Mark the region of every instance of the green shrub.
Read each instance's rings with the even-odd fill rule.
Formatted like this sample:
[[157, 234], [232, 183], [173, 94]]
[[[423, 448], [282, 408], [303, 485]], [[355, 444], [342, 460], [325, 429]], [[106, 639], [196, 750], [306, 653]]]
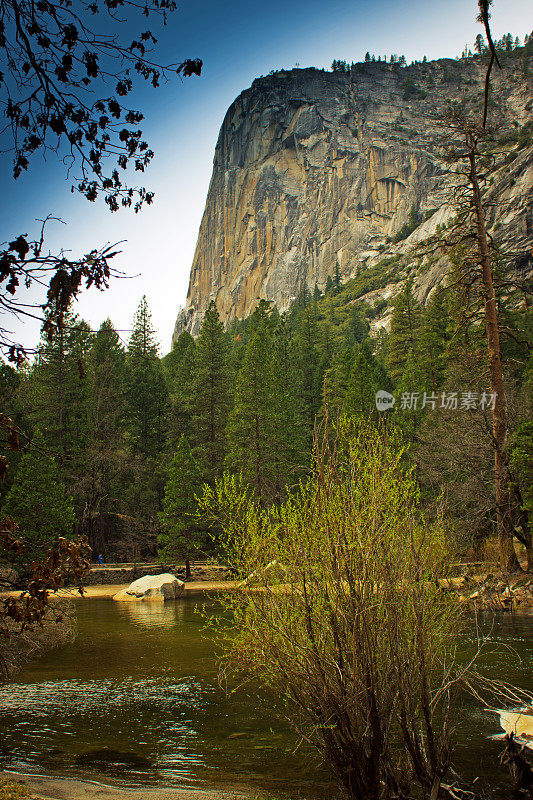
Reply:
[[236, 484], [220, 481], [206, 493], [204, 509], [208, 515], [214, 506], [229, 523], [226, 533], [227, 559], [251, 589], [220, 597], [236, 623], [227, 639], [229, 663], [286, 698], [293, 725], [317, 747], [350, 800], [398, 797], [397, 786], [410, 798], [417, 788], [427, 790], [443, 779], [449, 767], [450, 740], [446, 720], [451, 691], [456, 691], [455, 647], [463, 616], [453, 595], [440, 591], [437, 578], [449, 556], [445, 531], [439, 519], [432, 523], [421, 518], [416, 480], [407, 465], [400, 438], [392, 429], [386, 434], [364, 421], [342, 420], [336, 431], [327, 431], [316, 445], [311, 479], [278, 508], [263, 510], [254, 499], [239, 492]]

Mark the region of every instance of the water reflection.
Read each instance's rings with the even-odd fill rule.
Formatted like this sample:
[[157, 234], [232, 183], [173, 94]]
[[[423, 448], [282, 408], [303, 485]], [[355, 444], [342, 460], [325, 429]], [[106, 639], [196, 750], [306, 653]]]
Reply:
[[[44, 655], [40, 661], [29, 666], [14, 683], [0, 686], [0, 720], [3, 748], [0, 752], [0, 765], [15, 770], [66, 774], [101, 779], [103, 775], [119, 783], [163, 783], [187, 787], [217, 785], [268, 788], [280, 794], [318, 796], [328, 793], [328, 780], [313, 750], [301, 746], [283, 719], [283, 712], [276, 700], [257, 688], [226, 695], [218, 684], [217, 635], [205, 629], [204, 617], [198, 612], [197, 601], [183, 600], [173, 604], [121, 603], [96, 599], [78, 601], [78, 639]], [[479, 666], [487, 673], [533, 689], [533, 618], [503, 619], [485, 622], [483, 631], [497, 645], [487, 652]], [[499, 745], [488, 738], [501, 732], [497, 717], [467, 697], [458, 715], [462, 721], [456, 755], [461, 771], [484, 775], [489, 784], [505, 782], [506, 774], [498, 765]], [[220, 608], [215, 601], [207, 601], [206, 613], [220, 617]]]
[[[215, 634], [205, 631], [205, 619], [198, 609], [198, 601], [183, 600], [173, 604], [121, 603], [87, 598], [77, 604], [79, 638], [30, 665], [16, 683], [0, 687], [0, 719], [7, 748], [1, 761], [3, 767], [23, 771], [48, 772], [98, 778], [107, 775], [116, 782], [163, 783], [191, 787], [214, 783], [229, 785], [245, 781], [260, 787], [282, 784], [295, 796], [302, 787], [317, 782], [313, 795], [320, 795], [324, 777], [317, 765], [317, 758], [308, 751], [294, 752], [297, 742], [270, 699], [267, 704], [257, 691], [228, 697], [219, 686]], [[218, 603], [209, 601], [207, 614], [221, 615]]]
[[156, 627], [170, 629], [184, 619], [185, 611], [184, 605], [179, 603], [134, 602], [121, 602], [116, 604], [119, 606], [119, 613], [125, 617], [133, 624], [143, 627]]

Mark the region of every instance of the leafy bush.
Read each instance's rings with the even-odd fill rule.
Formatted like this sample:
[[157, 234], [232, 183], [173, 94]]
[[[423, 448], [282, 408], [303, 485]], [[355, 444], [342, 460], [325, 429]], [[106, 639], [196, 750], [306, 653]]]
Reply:
[[[229, 662], [287, 699], [294, 726], [319, 749], [349, 799], [408, 797], [417, 785], [426, 795], [444, 778], [449, 766], [450, 745], [446, 720], [450, 697], [459, 680], [455, 668], [455, 644], [463, 615], [452, 596], [439, 590], [437, 577], [448, 554], [442, 522], [427, 523], [420, 515], [417, 483], [405, 463], [404, 451], [397, 433], [374, 430], [368, 423], [342, 420], [336, 435], [328, 430], [316, 444], [312, 478], [281, 506], [266, 511], [250, 496], [241, 496], [233, 483], [226, 497], [224, 482], [218, 482], [212, 497], [223, 519], [229, 520], [227, 558], [242, 579], [249, 579], [253, 590], [221, 597], [237, 624], [227, 641]], [[207, 497], [206, 512], [213, 508]]]

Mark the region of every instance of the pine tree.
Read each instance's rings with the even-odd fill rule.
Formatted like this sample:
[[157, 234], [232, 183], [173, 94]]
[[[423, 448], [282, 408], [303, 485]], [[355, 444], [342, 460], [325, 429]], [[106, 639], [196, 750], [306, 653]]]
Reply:
[[125, 426], [124, 392], [125, 370], [125, 353], [118, 335], [108, 318], [101, 325], [94, 338], [93, 345], [88, 355], [89, 407], [89, 428], [86, 453], [87, 470], [83, 487], [85, 498], [82, 521], [92, 547], [93, 545], [93, 529], [97, 516], [108, 511], [121, 510], [121, 490], [120, 479], [124, 472]]
[[377, 387], [374, 382], [374, 372], [375, 366], [373, 357], [365, 341], [358, 349], [355, 356], [347, 390], [345, 404], [345, 410], [350, 415], [362, 415], [367, 417], [375, 412], [375, 395]]
[[[26, 426], [26, 418], [25, 411], [27, 407], [23, 397], [23, 377], [27, 370], [27, 366], [21, 366], [17, 370], [3, 362], [0, 366], [0, 412], [12, 420], [16, 426], [24, 430]], [[11, 487], [22, 453], [21, 449], [10, 452], [9, 461], [9, 468], [0, 484], [0, 506]]]
[[173, 347], [172, 351], [162, 360], [166, 373], [170, 396], [169, 434], [171, 446], [176, 446], [182, 435], [190, 434], [193, 412], [193, 390], [196, 368], [196, 346], [194, 338], [188, 332], [184, 331], [179, 336]]
[[185, 558], [186, 578], [191, 576], [190, 561], [205, 543], [205, 533], [198, 525], [195, 519], [197, 504], [196, 497], [200, 492], [202, 484], [202, 472], [193, 455], [186, 437], [182, 435], [172, 460], [163, 500], [163, 509], [159, 514], [163, 529], [158, 538], [158, 552], [164, 559]]
[[324, 372], [324, 365], [321, 357], [316, 309], [307, 303], [300, 313], [300, 318], [297, 324], [297, 333], [296, 340], [299, 358], [302, 416], [307, 431], [308, 441], [312, 438], [315, 422], [315, 418], [321, 406]]
[[328, 407], [328, 412], [331, 418], [336, 419], [343, 410], [354, 364], [355, 354], [352, 347], [345, 347], [343, 351], [335, 353], [332, 360], [332, 365], [327, 371], [324, 378], [324, 397]]
[[205, 314], [201, 331], [196, 344], [196, 369], [193, 393], [192, 441], [194, 454], [201, 466], [206, 480], [211, 481], [221, 474], [224, 465], [226, 442], [225, 432], [229, 408], [228, 339], [224, 331], [215, 305], [212, 301]]
[[264, 503], [271, 499], [275, 480], [275, 472], [273, 447], [275, 404], [272, 375], [269, 368], [271, 361], [271, 337], [265, 326], [261, 325], [255, 331], [248, 342], [242, 365], [236, 380], [234, 405], [228, 423], [228, 464], [234, 472], [241, 472], [244, 478], [254, 489], [259, 499]]
[[93, 341], [93, 335], [87, 323], [69, 311], [63, 317], [62, 326], [44, 326], [37, 358], [29, 370], [21, 388], [27, 413], [27, 429], [40, 431], [46, 445], [55, 457], [69, 493], [73, 496], [76, 512], [82, 514], [85, 502], [84, 493], [88, 470], [87, 453], [90, 429], [90, 390], [88, 374], [88, 354]]
[[368, 335], [369, 329], [370, 327], [367, 320], [362, 316], [361, 309], [354, 305], [349, 308], [347, 336], [348, 342], [352, 346], [363, 341]]
[[141, 299], [134, 318], [132, 333], [129, 341], [128, 348], [129, 353], [141, 355], [152, 355], [157, 356], [159, 352], [159, 347], [153, 326], [150, 312], [145, 294]]
[[122, 477], [123, 487], [122, 498], [135, 522], [135, 530], [142, 534], [139, 541], [147, 552], [154, 549], [158, 531], [157, 516], [161, 506], [166, 478], [166, 458], [168, 435], [168, 390], [163, 367], [157, 354], [159, 348], [145, 301], [143, 301], [135, 318], [135, 323], [126, 356], [125, 383], [125, 418], [127, 453], [126, 469]]
[[478, 55], [481, 55], [486, 49], [486, 44], [483, 36], [479, 33], [476, 37], [474, 47]]
[[37, 434], [32, 444], [32, 449], [23, 455], [12, 487], [9, 492], [2, 510], [3, 514], [10, 516], [19, 524], [22, 538], [26, 541], [30, 551], [35, 554], [50, 544], [59, 536], [67, 537], [72, 534], [74, 519], [73, 499], [67, 495], [56, 461], [48, 455], [42, 453], [43, 437]]
[[295, 482], [305, 462], [305, 432], [298, 402], [299, 390], [299, 377], [296, 347], [286, 319], [281, 319], [274, 333], [272, 343], [270, 368], [272, 380], [274, 410], [272, 432], [272, 449], [274, 465], [275, 500], [281, 501], [287, 486]]
[[168, 392], [161, 363], [157, 355], [159, 349], [146, 299], [143, 297], [136, 313], [131, 337], [128, 346], [126, 380], [127, 419], [130, 441], [135, 451], [146, 457], [158, 457], [163, 451], [166, 439]]
[[396, 388], [395, 395], [396, 400], [395, 407], [395, 417], [406, 434], [411, 438], [415, 437], [425, 411], [432, 406], [424, 403], [424, 396], [430, 394], [427, 389], [417, 356], [409, 349], [402, 376]]
[[408, 279], [403, 288], [394, 300], [390, 334], [387, 341], [387, 367], [394, 382], [400, 380], [403, 375], [409, 352], [411, 352], [413, 359], [418, 355], [418, 341], [420, 317], [420, 310], [419, 305], [414, 299], [412, 290], [413, 286], [413, 279]]
[[338, 294], [342, 286], [339, 267], [338, 263], [335, 264], [334, 279], [333, 277], [334, 290], [335, 294]]
[[58, 459], [58, 463], [74, 474], [84, 467], [79, 463], [82, 458], [88, 427], [88, 410], [87, 355], [92, 343], [93, 336], [88, 324], [69, 311], [64, 316], [62, 326], [43, 329], [38, 355], [30, 379], [31, 405], [32, 409], [31, 418], [32, 424], [41, 431], [47, 445], [52, 448]]
[[450, 319], [447, 309], [445, 291], [439, 287], [434, 293], [422, 314], [419, 339], [419, 351], [420, 364], [426, 385], [434, 392], [441, 387], [444, 380], [449, 333]]

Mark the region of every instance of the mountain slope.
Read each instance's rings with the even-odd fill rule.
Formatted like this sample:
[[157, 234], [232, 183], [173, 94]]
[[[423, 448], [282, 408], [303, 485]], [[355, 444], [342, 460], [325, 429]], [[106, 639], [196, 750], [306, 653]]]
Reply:
[[[399, 267], [407, 265], [410, 247], [454, 213], [446, 204], [451, 180], [440, 161], [432, 114], [451, 100], [472, 111], [480, 108], [485, 65], [480, 58], [422, 63], [407, 67], [381, 62], [355, 65], [349, 72], [327, 72], [315, 69], [285, 70], [257, 80], [233, 102], [224, 119], [215, 152], [213, 172], [192, 267], [186, 307], [179, 313], [174, 336], [184, 329], [197, 334], [206, 306], [214, 299], [225, 324], [251, 313], [260, 298], [271, 300], [283, 311], [304, 287], [324, 286], [329, 275], [347, 279], [388, 257], [398, 258]], [[531, 197], [533, 182], [531, 135], [528, 125], [533, 107], [533, 65], [522, 48], [503, 58], [503, 70], [494, 73], [491, 105], [511, 155], [492, 186], [492, 193], [508, 202], [490, 220], [501, 241], [515, 253], [518, 266], [530, 267], [533, 226]], [[441, 278], [446, 264], [436, 259], [419, 274], [414, 288], [422, 300]], [[383, 285], [377, 295], [386, 298], [395, 292]]]

